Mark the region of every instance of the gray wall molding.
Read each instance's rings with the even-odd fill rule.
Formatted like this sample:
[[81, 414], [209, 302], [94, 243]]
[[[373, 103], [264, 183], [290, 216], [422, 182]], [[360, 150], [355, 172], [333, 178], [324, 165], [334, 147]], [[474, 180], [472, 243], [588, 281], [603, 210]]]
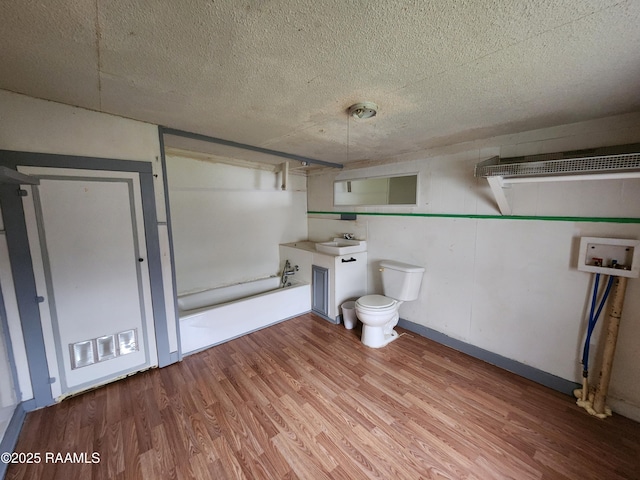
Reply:
[[302, 156], [241, 143], [195, 133], [189, 132], [167, 127], [159, 126], [160, 135], [168, 135], [182, 137], [209, 143], [223, 145], [229, 147], [256, 152], [287, 159], [330, 167], [342, 169], [344, 165]]
[[[54, 403], [49, 382], [49, 372], [38, 304], [36, 299], [38, 295], [36, 286], [21, 197], [17, 193], [18, 185], [0, 185], [0, 206], [5, 227], [5, 232], [15, 290], [16, 299], [25, 346], [27, 352], [28, 368], [34, 397], [37, 407], [41, 407]], [[0, 154], [0, 162], [3, 160]]]
[[157, 222], [153, 177], [152, 173], [139, 173], [142, 193], [143, 220], [145, 227], [145, 234], [150, 282], [152, 307], [153, 311], [159, 367], [163, 367], [173, 363], [170, 351], [167, 314], [165, 306], [165, 295], [162, 274], [161, 255]]
[[549, 373], [478, 347], [453, 338], [428, 327], [408, 321], [400, 318], [398, 326], [439, 343], [503, 369], [565, 394], [573, 396], [573, 389], [581, 387], [578, 383], [568, 380], [562, 378]]
[[183, 357], [181, 346], [181, 341], [180, 324], [177, 297], [177, 286], [175, 258], [171, 219], [168, 179], [168, 174], [166, 162], [163, 127], [159, 126], [158, 130], [161, 160], [161, 166], [163, 179], [163, 183], [166, 217], [166, 223], [168, 236], [172, 283], [172, 292], [173, 298], [175, 323], [177, 342], [177, 350], [174, 357], [174, 362], [181, 361]]
[[0, 150], [0, 166], [5, 166], [14, 169], [19, 165], [26, 166], [31, 166], [93, 170], [133, 172], [144, 173], [152, 173], [152, 162], [102, 158], [44, 153], [38, 153], [4, 150]]

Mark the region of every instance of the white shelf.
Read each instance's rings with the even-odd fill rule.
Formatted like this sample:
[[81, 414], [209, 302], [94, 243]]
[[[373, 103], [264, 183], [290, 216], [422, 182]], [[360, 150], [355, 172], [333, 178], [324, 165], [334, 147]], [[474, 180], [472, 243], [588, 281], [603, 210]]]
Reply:
[[511, 209], [504, 191], [505, 186], [509, 184], [541, 182], [557, 182], [595, 180], [640, 178], [640, 153], [634, 153], [640, 150], [640, 144], [635, 144], [615, 147], [606, 147], [586, 151], [566, 152], [501, 159], [498, 155], [477, 164], [474, 173], [475, 177], [483, 177], [487, 179], [499, 209], [502, 215], [511, 215]]

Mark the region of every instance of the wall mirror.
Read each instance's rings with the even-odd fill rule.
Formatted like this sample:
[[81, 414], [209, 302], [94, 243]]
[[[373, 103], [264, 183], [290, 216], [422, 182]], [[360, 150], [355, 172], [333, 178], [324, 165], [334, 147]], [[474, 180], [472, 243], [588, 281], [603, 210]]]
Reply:
[[417, 202], [417, 174], [410, 174], [408, 175], [342, 180], [334, 182], [334, 205], [338, 206], [355, 205], [415, 205]]

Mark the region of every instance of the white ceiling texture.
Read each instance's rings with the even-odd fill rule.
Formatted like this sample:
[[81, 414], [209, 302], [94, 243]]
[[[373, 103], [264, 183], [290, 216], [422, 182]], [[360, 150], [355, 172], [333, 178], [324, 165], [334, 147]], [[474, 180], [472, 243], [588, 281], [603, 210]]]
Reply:
[[[150, 0], [1, 0], [0, 5], [0, 88], [7, 90], [235, 142], [341, 164], [363, 160], [391, 162], [400, 155], [473, 140], [640, 110], [640, 1], [636, 0], [406, 0]], [[249, 159], [256, 158], [254, 153], [170, 137], [170, 145]], [[379, 104], [378, 115], [366, 121], [348, 117], [347, 107], [363, 100]], [[266, 162], [280, 163], [283, 159], [261, 155]]]

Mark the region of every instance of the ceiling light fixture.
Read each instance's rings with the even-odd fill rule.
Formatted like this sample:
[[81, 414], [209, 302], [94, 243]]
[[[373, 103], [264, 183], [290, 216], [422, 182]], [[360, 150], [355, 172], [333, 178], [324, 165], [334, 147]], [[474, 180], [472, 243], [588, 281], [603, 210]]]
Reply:
[[360, 102], [350, 106], [347, 110], [348, 115], [347, 120], [346, 163], [348, 163], [350, 159], [350, 119], [352, 117], [358, 120], [373, 118], [377, 113], [378, 105], [372, 102]]
[[348, 115], [358, 119], [366, 119], [374, 117], [377, 113], [378, 107], [375, 103], [369, 102], [362, 102], [351, 105], [348, 109]]

